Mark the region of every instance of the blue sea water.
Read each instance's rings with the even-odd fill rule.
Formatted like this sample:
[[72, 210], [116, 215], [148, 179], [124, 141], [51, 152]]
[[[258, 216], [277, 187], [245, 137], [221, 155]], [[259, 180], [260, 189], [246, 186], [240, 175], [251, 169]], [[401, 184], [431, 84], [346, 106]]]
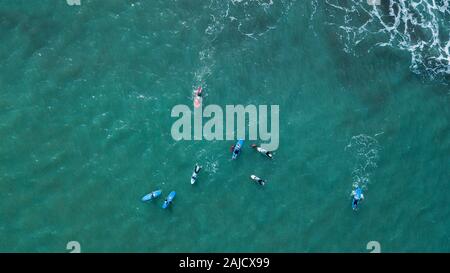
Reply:
[[[81, 5], [68, 5], [64, 0], [18, 1], [1, 0], [0, 8], [0, 252], [68, 252], [66, 246], [69, 241], [79, 241], [82, 252], [368, 252], [366, 246], [369, 241], [379, 241], [382, 252], [450, 252], [450, 209], [448, 199], [450, 172], [449, 76], [450, 72], [449, 1], [385, 1], [374, 7], [361, 0], [348, 1], [252, 0], [105, 1], [81, 0]], [[253, 151], [248, 140], [238, 160], [232, 162], [229, 150], [234, 141], [175, 141], [171, 135], [171, 109], [178, 104], [192, 105], [192, 90], [201, 84], [204, 89], [203, 105], [280, 105], [280, 144], [271, 161]], [[363, 187], [365, 198], [356, 212], [351, 209], [351, 191], [357, 185]], [[163, 189], [162, 198], [142, 203], [140, 198], [154, 189]], [[178, 193], [168, 210], [161, 209], [163, 199], [172, 189]], [[195, 162], [204, 166], [195, 185], [189, 183]], [[248, 178], [253, 173], [268, 180], [263, 188]]]

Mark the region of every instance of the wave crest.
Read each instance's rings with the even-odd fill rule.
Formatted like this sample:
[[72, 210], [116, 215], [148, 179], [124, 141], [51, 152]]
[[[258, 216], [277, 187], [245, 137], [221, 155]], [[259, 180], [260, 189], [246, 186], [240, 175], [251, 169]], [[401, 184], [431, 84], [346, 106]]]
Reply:
[[[395, 48], [409, 53], [411, 57], [410, 67], [413, 72], [431, 79], [441, 79], [450, 76], [450, 0], [387, 0], [381, 1], [381, 5], [369, 5], [366, 0], [325, 0], [325, 7], [329, 20], [328, 24], [336, 26], [339, 35], [344, 44], [344, 51], [355, 54], [358, 46], [370, 51], [373, 46]], [[365, 48], [366, 43], [370, 48]]]

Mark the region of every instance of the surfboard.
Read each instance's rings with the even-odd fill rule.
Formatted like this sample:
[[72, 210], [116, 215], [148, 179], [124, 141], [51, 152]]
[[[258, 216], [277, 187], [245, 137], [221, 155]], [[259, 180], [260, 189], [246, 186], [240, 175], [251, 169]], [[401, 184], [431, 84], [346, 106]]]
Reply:
[[164, 209], [165, 209], [170, 205], [174, 198], [176, 194], [176, 193], [177, 192], [174, 191], [170, 192], [170, 193], [164, 202], [163, 206], [161, 207]]
[[141, 198], [143, 199], [140, 200], [144, 201], [147, 201], [155, 198], [159, 196], [159, 194], [160, 196], [162, 192], [161, 190], [158, 190], [154, 191], [148, 194]]
[[237, 157], [240, 153], [241, 150], [243, 146], [244, 141], [242, 140], [238, 140], [238, 141], [235, 146], [233, 150], [232, 157], [233, 160], [237, 158]]

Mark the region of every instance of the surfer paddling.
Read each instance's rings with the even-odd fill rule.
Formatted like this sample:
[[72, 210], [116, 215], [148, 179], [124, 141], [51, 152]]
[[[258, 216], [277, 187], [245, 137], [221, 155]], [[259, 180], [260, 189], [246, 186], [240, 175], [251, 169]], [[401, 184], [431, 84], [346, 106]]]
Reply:
[[194, 106], [195, 108], [199, 108], [201, 106], [202, 98], [202, 88], [200, 85], [197, 90], [194, 91]]

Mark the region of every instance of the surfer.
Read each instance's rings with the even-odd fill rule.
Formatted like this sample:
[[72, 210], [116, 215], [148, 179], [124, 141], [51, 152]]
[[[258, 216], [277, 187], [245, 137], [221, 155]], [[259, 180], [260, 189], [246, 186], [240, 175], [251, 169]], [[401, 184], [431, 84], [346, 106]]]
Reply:
[[265, 185], [265, 181], [262, 179], [254, 175], [250, 175], [252, 176], [250, 178], [254, 181], [263, 186]]
[[202, 88], [200, 85], [197, 90], [194, 91], [194, 107], [197, 108], [201, 106], [202, 96]]
[[232, 159], [236, 159], [240, 152], [243, 146], [244, 140], [238, 140], [238, 142], [234, 145], [231, 147], [232, 155]]
[[196, 163], [194, 170], [194, 171], [191, 177], [191, 184], [194, 184], [200, 171], [202, 168], [202, 166], [201, 166], [197, 164]]
[[266, 150], [265, 149], [260, 147], [255, 144], [252, 144], [251, 147], [255, 149], [259, 152], [267, 156], [268, 158], [272, 159], [273, 156], [271, 152]]
[[158, 190], [154, 191], [146, 195], [142, 198], [142, 201], [146, 201], [151, 200], [159, 196], [162, 192], [161, 190]]
[[196, 91], [195, 90], [195, 94], [197, 97], [201, 97], [202, 95], [202, 88], [200, 85]]
[[197, 174], [199, 173], [202, 168], [202, 166], [201, 166], [197, 164], [196, 164], [194, 169], [194, 173]]
[[175, 190], [174, 192], [173, 190], [167, 197], [164, 202], [162, 208], [166, 209], [172, 202], [176, 194]]
[[364, 199], [364, 194], [363, 196], [362, 189], [359, 187], [358, 187], [354, 190], [353, 190], [351, 194], [353, 198], [352, 204], [352, 208], [355, 210], [356, 210], [359, 202], [360, 201]]

